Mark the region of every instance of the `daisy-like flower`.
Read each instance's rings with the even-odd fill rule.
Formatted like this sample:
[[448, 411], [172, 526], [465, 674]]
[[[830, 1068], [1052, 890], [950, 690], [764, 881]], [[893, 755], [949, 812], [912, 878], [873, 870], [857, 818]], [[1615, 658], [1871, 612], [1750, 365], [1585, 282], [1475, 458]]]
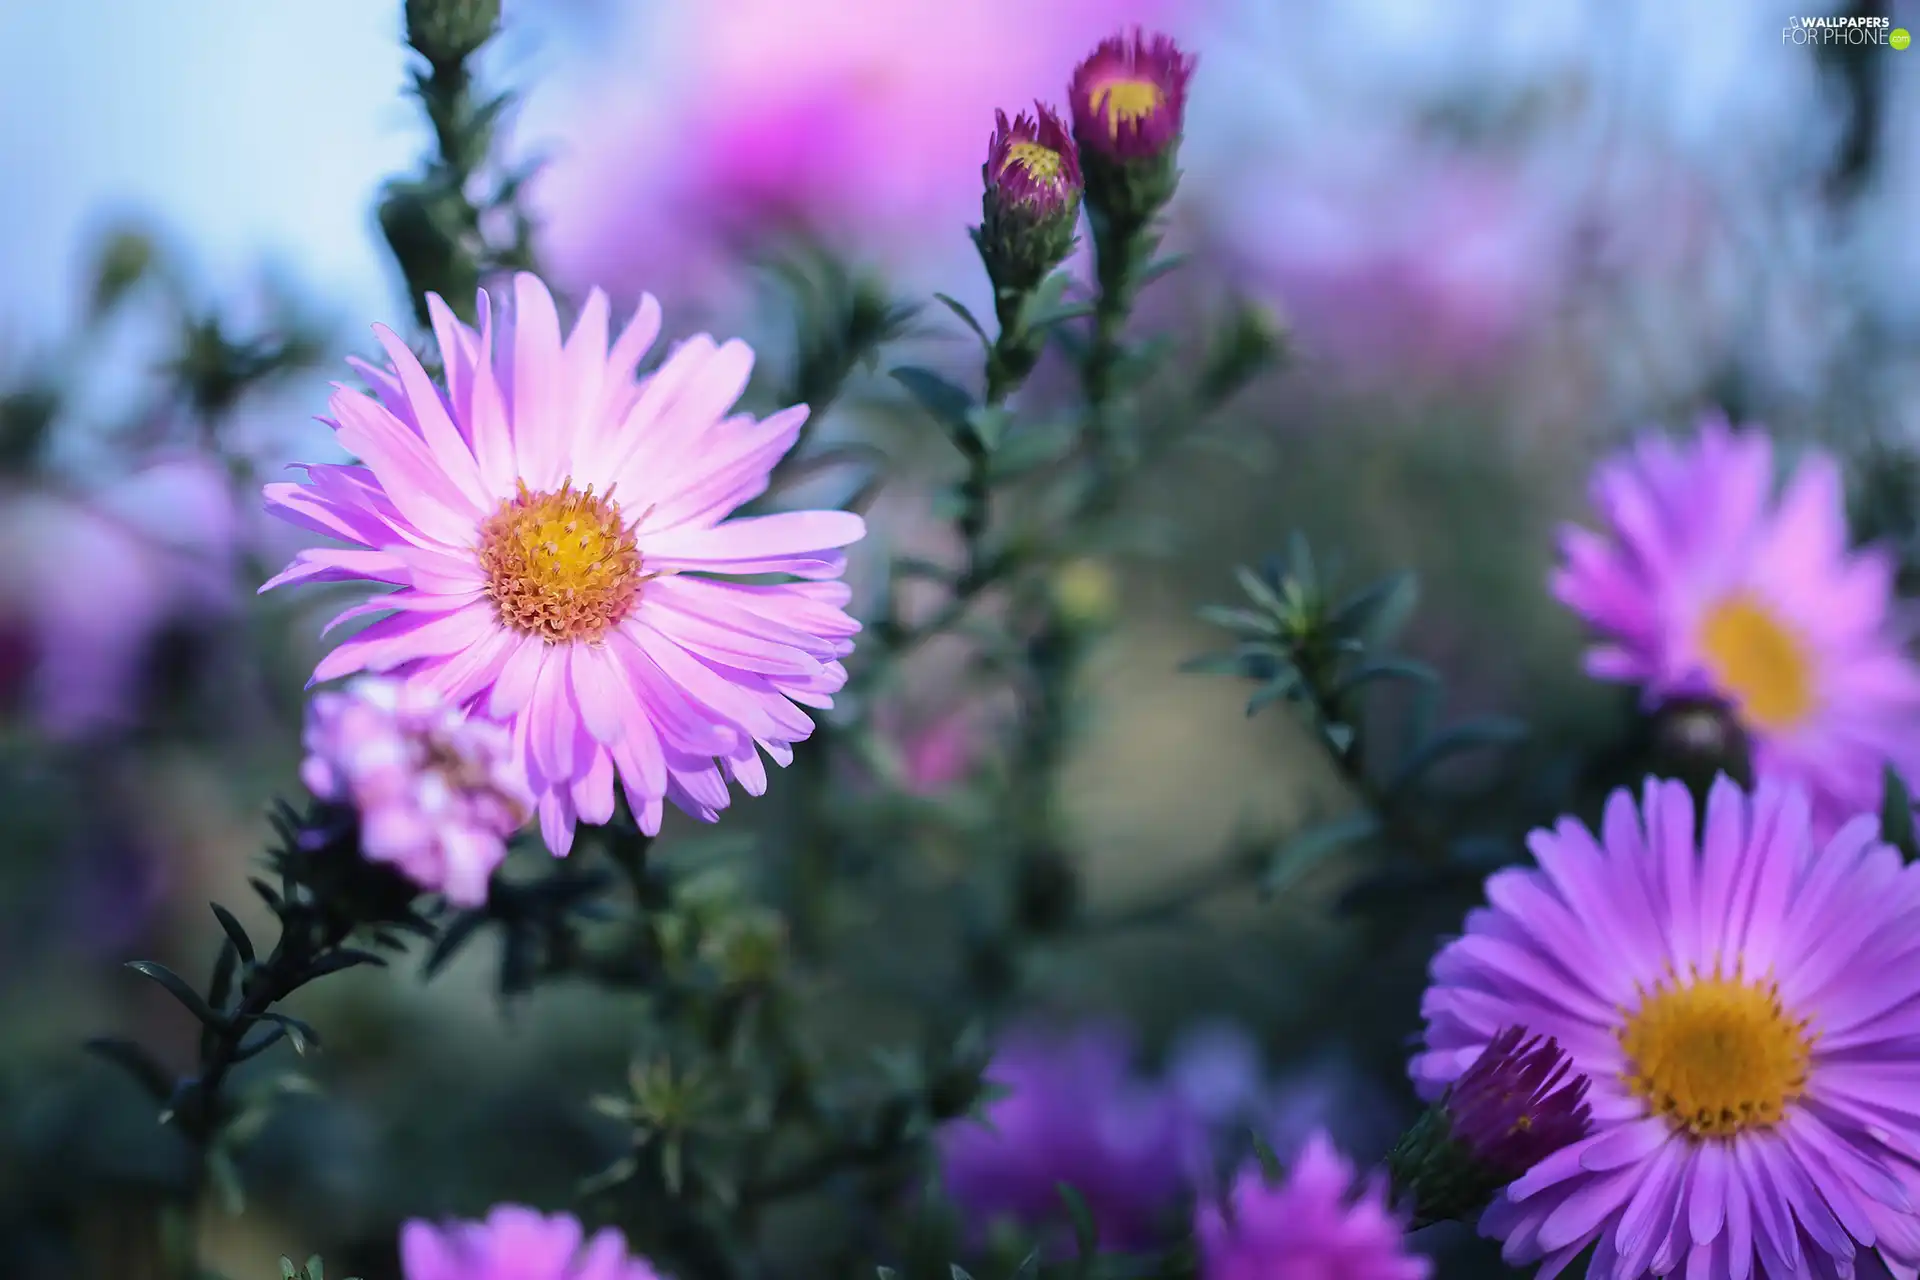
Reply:
[[1203, 1280], [1272, 1280], [1276, 1278], [1338, 1277], [1342, 1280], [1424, 1280], [1431, 1272], [1431, 1261], [1407, 1251], [1403, 1223], [1388, 1209], [1385, 1180], [1377, 1175], [1358, 1185], [1353, 1167], [1322, 1132], [1311, 1135], [1279, 1185], [1270, 1185], [1257, 1167], [1244, 1170], [1233, 1184], [1226, 1208], [1204, 1202], [1198, 1211], [1195, 1229]]
[[[363, 671], [391, 673], [507, 726], [537, 802], [541, 831], [554, 854], [568, 852], [577, 819], [600, 824], [612, 817], [616, 777], [643, 831], [658, 832], [665, 800], [708, 822], [729, 804], [729, 778], [756, 796], [768, 785], [762, 752], [782, 766], [813, 726], [799, 706], [830, 707], [859, 625], [845, 614], [844, 549], [865, 533], [860, 516], [840, 511], [801, 511], [729, 520], [730, 512], [765, 491], [771, 466], [793, 446], [808, 411], [801, 405], [760, 420], [726, 415], [745, 387], [754, 357], [744, 344], [696, 336], [679, 345], [656, 373], [637, 381], [634, 370], [660, 329], [660, 309], [650, 296], [608, 349], [608, 300], [594, 291], [564, 342], [553, 300], [539, 279], [517, 276], [511, 322], [481, 298], [478, 333], [460, 323], [438, 297], [428, 299], [447, 384], [437, 388], [397, 334], [375, 327], [392, 368], [359, 367], [378, 399], [338, 386], [329, 423], [361, 465], [307, 465], [308, 482], [268, 485], [268, 506], [286, 519], [350, 545], [307, 550], [261, 590], [315, 580], [390, 586], [337, 617], [386, 615], [340, 644], [317, 665], [315, 682]], [[788, 574], [797, 581], [742, 583], [732, 577]]]
[[532, 800], [505, 728], [469, 717], [430, 688], [381, 677], [362, 677], [341, 690], [320, 691], [309, 704], [302, 779], [314, 796], [350, 806], [357, 812], [360, 848], [369, 860], [393, 865], [424, 889], [442, 894], [456, 907], [474, 907], [486, 902], [490, 877], [507, 855], [506, 840], [531, 817]]
[[461, 1222], [439, 1225], [417, 1220], [404, 1225], [399, 1246], [404, 1280], [663, 1280], [648, 1262], [630, 1256], [624, 1235], [609, 1227], [586, 1239], [580, 1223], [568, 1214], [545, 1215], [528, 1208], [504, 1205], [494, 1207], [484, 1222]]
[[1920, 1254], [1920, 1053], [1914, 1049], [1920, 990], [1920, 872], [1879, 841], [1873, 816], [1856, 817], [1823, 845], [1813, 838], [1808, 803], [1800, 788], [1764, 778], [1751, 796], [1723, 777], [1711, 789], [1700, 833], [1691, 795], [1682, 784], [1649, 780], [1640, 806], [1625, 790], [1610, 797], [1599, 838], [1571, 818], [1530, 839], [1537, 867], [1501, 870], [1486, 883], [1490, 906], [1469, 915], [1464, 935], [1438, 952], [1424, 1004], [1426, 1049], [1413, 1060], [1412, 1077], [1429, 1098], [1445, 1093], [1509, 1024], [1554, 1037], [1590, 1084], [1591, 1133], [1545, 1158], [1507, 1187], [1480, 1220], [1513, 1265], [1544, 1259], [1541, 1276], [1555, 1275], [1590, 1245], [1595, 1280], [1678, 1274], [1694, 1278], [1915, 1276]]
[[1597, 470], [1593, 498], [1608, 527], [1605, 534], [1571, 528], [1563, 536], [1564, 564], [1552, 578], [1553, 593], [1600, 632], [1603, 641], [1587, 655], [1587, 670], [1598, 678], [1644, 685], [1650, 703], [1703, 696], [1726, 702], [1750, 740], [1754, 772], [1797, 780], [1807, 788], [1822, 832], [1879, 805], [1883, 769], [1889, 764], [1909, 780], [1920, 779], [1920, 669], [1904, 655], [1889, 614], [1894, 562], [1879, 550], [1850, 551], [1839, 465], [1817, 452], [1804, 458], [1777, 503], [1773, 500], [1774, 453], [1765, 434], [1732, 431], [1723, 419], [1709, 419], [1690, 446], [1651, 436]]
[[1162, 34], [1149, 38], [1138, 28], [1130, 35], [1106, 39], [1075, 71], [1069, 89], [1075, 139], [1082, 150], [1121, 161], [1157, 157], [1168, 152], [1181, 137], [1188, 87], [1194, 68], [1194, 58], [1182, 54], [1173, 41]]

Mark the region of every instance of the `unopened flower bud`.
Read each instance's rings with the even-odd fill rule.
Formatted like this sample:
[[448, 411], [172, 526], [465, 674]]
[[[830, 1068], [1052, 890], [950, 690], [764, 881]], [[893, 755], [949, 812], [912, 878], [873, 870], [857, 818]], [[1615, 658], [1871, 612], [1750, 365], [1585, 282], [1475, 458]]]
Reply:
[[407, 43], [436, 66], [456, 66], [472, 56], [494, 35], [500, 21], [500, 0], [405, 0]]
[[1589, 1127], [1588, 1078], [1572, 1071], [1571, 1061], [1553, 1039], [1528, 1038], [1523, 1028], [1504, 1029], [1449, 1091], [1409, 1130], [1388, 1158], [1388, 1169], [1396, 1194], [1410, 1200], [1416, 1226], [1467, 1218], [1485, 1207], [1496, 1193], [1556, 1151], [1584, 1137]]
[[1000, 293], [1018, 295], [1029, 293], [1073, 250], [1081, 197], [1082, 177], [1074, 143], [1056, 112], [1036, 103], [1036, 115], [1021, 114], [1010, 122], [1004, 112], [996, 112], [997, 127], [984, 168], [983, 224], [972, 233], [990, 277]]
[[1187, 92], [1195, 59], [1182, 53], [1170, 38], [1158, 34], [1150, 39], [1137, 28], [1132, 35], [1105, 40], [1076, 70], [1070, 86], [1073, 131], [1085, 170], [1088, 205], [1119, 226], [1143, 225], [1171, 199], [1178, 179], [1177, 152], [1183, 128]]

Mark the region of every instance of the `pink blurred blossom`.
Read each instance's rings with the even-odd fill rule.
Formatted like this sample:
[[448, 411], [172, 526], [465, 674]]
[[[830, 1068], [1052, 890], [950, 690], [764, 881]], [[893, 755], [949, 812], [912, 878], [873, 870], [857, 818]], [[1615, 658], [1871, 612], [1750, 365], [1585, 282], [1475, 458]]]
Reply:
[[659, 1273], [644, 1260], [631, 1256], [623, 1233], [609, 1227], [587, 1237], [578, 1219], [566, 1214], [545, 1215], [533, 1209], [504, 1205], [494, 1207], [484, 1221], [438, 1225], [418, 1220], [406, 1223], [401, 1234], [400, 1253], [405, 1280], [660, 1280]]
[[14, 689], [28, 714], [53, 736], [71, 738], [127, 725], [138, 717], [152, 645], [168, 627], [218, 619], [235, 609], [235, 550], [238, 522], [226, 474], [218, 459], [186, 454], [159, 462], [91, 492], [76, 493], [47, 486], [0, 487], [0, 651], [0, 691]]
[[1303, 347], [1359, 372], [1410, 371], [1420, 375], [1484, 372], [1514, 351], [1557, 298], [1571, 262], [1571, 225], [1559, 216], [1558, 200], [1528, 173], [1499, 158], [1439, 155], [1394, 145], [1360, 152], [1319, 148], [1295, 164], [1275, 161], [1241, 197], [1223, 204], [1226, 250], [1279, 306], [1298, 330]]
[[534, 805], [505, 727], [469, 717], [423, 685], [366, 676], [341, 689], [317, 693], [310, 704], [301, 779], [315, 796], [352, 805], [359, 812], [361, 844], [368, 860], [392, 864], [425, 889], [441, 893], [455, 906], [474, 907], [486, 902], [491, 875], [506, 857], [506, 840], [530, 817]]
[[585, 93], [557, 125], [556, 157], [541, 186], [547, 257], [563, 284], [667, 295], [712, 287], [729, 243], [795, 227], [882, 264], [969, 252], [964, 229], [980, 218], [982, 150], [992, 135], [995, 109], [1062, 100], [1075, 65], [1102, 39], [1133, 23], [1160, 24], [1198, 9], [1209, 0], [1054, 0], [1039, 6], [1016, 0], [731, 0], [686, 14], [687, 27], [654, 34], [659, 73], [636, 77], [630, 59], [613, 59], [613, 81]]

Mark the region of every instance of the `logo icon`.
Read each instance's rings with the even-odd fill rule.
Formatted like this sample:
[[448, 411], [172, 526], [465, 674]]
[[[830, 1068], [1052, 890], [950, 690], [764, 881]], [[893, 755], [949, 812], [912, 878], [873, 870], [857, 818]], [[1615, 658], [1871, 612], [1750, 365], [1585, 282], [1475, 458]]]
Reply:
[[1889, 42], [1895, 50], [1903, 50], [1907, 49], [1911, 41], [1910, 33], [1904, 28], [1896, 28], [1889, 34]]

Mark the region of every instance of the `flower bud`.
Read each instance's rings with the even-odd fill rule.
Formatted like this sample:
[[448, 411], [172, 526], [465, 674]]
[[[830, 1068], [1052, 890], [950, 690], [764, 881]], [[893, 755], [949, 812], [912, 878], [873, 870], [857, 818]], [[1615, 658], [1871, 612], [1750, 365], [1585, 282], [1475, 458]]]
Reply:
[[1120, 606], [1118, 586], [1113, 570], [1097, 560], [1082, 558], [1070, 561], [1056, 570], [1049, 585], [1052, 602], [1061, 621], [1077, 630], [1096, 630], [1111, 623]]
[[996, 290], [1020, 296], [1030, 292], [1073, 250], [1083, 181], [1074, 144], [1058, 114], [1036, 102], [1036, 115], [1021, 114], [1010, 123], [1004, 112], [996, 112], [997, 127], [984, 168], [983, 223], [972, 233]]
[[1121, 226], [1144, 224], [1171, 199], [1178, 177], [1176, 161], [1194, 58], [1182, 54], [1170, 38], [1157, 34], [1150, 39], [1137, 28], [1130, 38], [1121, 35], [1103, 42], [1076, 70], [1070, 85], [1073, 132], [1085, 169], [1087, 201], [1094, 210]]
[[1554, 1152], [1585, 1136], [1590, 1120], [1587, 1077], [1572, 1072], [1571, 1062], [1553, 1039], [1527, 1038], [1523, 1028], [1502, 1030], [1458, 1081], [1403, 1137], [1387, 1160], [1396, 1195], [1410, 1199], [1416, 1225], [1463, 1219], [1483, 1209], [1496, 1193]]
[[478, 51], [495, 34], [500, 18], [500, 0], [406, 0], [405, 9], [407, 42], [435, 66], [457, 66]]

